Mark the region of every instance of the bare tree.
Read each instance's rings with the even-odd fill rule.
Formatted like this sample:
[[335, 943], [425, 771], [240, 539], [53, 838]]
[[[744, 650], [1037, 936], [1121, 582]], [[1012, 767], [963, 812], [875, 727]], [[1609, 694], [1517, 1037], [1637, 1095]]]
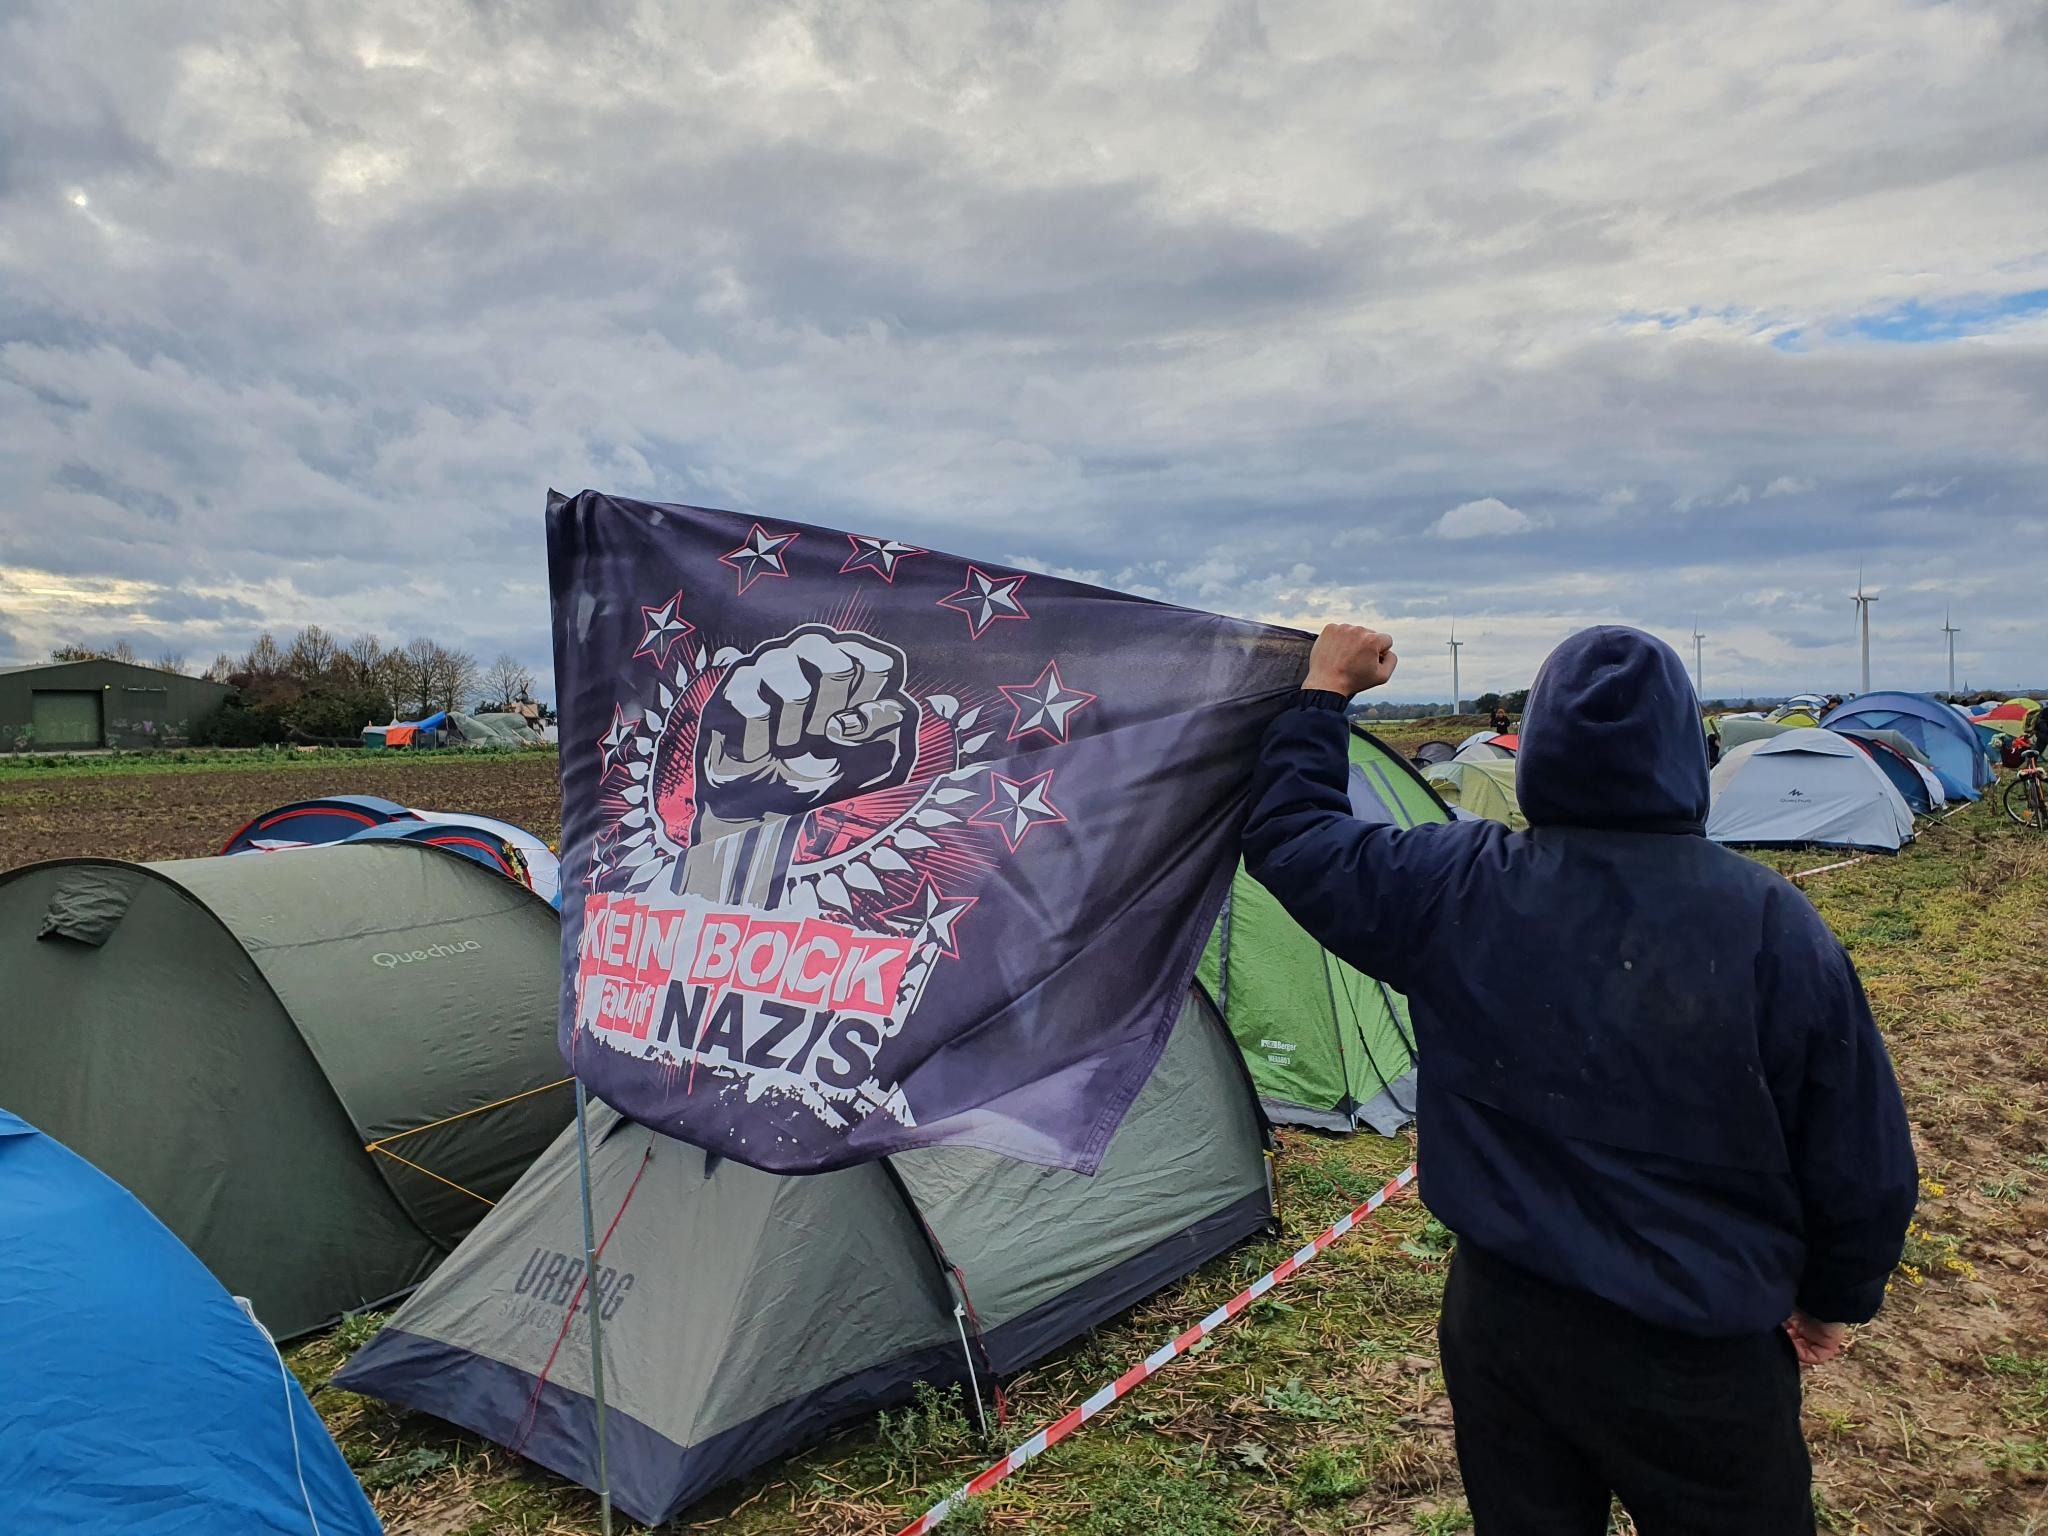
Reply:
[[535, 684], [535, 675], [508, 652], [502, 652], [483, 672], [479, 692], [479, 708], [499, 708], [528, 698]]
[[239, 669], [236, 659], [225, 653], [218, 653], [213, 661], [201, 675], [206, 680], [216, 682], [225, 683], [231, 675]]
[[256, 678], [272, 678], [284, 672], [284, 655], [268, 631], [262, 633], [239, 663], [238, 670]]
[[421, 714], [431, 711], [440, 672], [441, 646], [424, 636], [411, 639], [400, 651], [393, 653], [394, 700], [401, 710]]
[[302, 629], [292, 641], [285, 654], [283, 670], [300, 683], [314, 683], [326, 679], [334, 667], [339, 651], [333, 639], [319, 625], [309, 625]]
[[154, 664], [158, 669], [169, 672], [183, 674], [187, 671], [186, 657], [182, 652], [166, 651], [161, 653]]
[[341, 646], [337, 663], [357, 685], [368, 685], [378, 680], [380, 668], [386, 654], [380, 640], [374, 635], [365, 633], [354, 637]]
[[475, 657], [469, 652], [437, 647], [432, 700], [434, 707], [446, 710], [457, 710], [475, 694], [479, 672]]
[[53, 648], [50, 659], [56, 662], [70, 662], [94, 660], [113, 660], [133, 664], [137, 664], [137, 657], [132, 644], [124, 640], [112, 646], [94, 646], [76, 642], [66, 643]]

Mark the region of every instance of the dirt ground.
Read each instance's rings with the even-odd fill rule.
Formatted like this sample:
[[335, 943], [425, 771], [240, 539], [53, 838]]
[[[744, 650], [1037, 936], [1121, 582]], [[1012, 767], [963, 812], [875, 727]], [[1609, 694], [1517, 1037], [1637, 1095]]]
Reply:
[[332, 758], [273, 767], [255, 760], [226, 766], [200, 764], [159, 772], [106, 769], [86, 761], [49, 774], [14, 768], [0, 774], [0, 870], [55, 857], [96, 856], [141, 860], [209, 856], [252, 817], [286, 802], [326, 794], [374, 794], [420, 808], [488, 814], [509, 820], [553, 841], [560, 819], [555, 755], [547, 751], [505, 755]]
[[[1808, 1377], [1807, 1414], [1821, 1531], [1888, 1536], [2048, 1536], [2048, 1046], [2037, 986], [2048, 937], [2048, 841], [2003, 822], [1988, 802], [1927, 831], [1909, 852], [1816, 875], [1805, 889], [1854, 956], [1899, 1070], [1923, 1169], [1923, 1201], [1886, 1309], [1838, 1363]], [[1432, 1333], [1449, 1237], [1410, 1200], [1335, 1248], [1212, 1340], [961, 1516], [946, 1529], [1108, 1536], [1233, 1536], [1233, 1532], [1439, 1536], [1467, 1529]], [[428, 760], [142, 774], [0, 775], [0, 864], [75, 852], [156, 858], [209, 852], [249, 815], [286, 799], [349, 790], [504, 816], [555, 835], [553, 758]], [[885, 1536], [989, 1459], [956, 1399], [936, 1398], [862, 1424], [684, 1512], [672, 1529], [756, 1535]], [[1283, 1232], [1224, 1257], [1009, 1383], [1008, 1443], [1030, 1434], [1281, 1258], [1403, 1166], [1411, 1142], [1288, 1133], [1278, 1156]], [[595, 1533], [594, 1499], [482, 1442], [367, 1400], [323, 1390], [316, 1401], [397, 1536]], [[317, 1388], [377, 1324], [361, 1317], [293, 1355], [302, 1380]], [[1381, 730], [1396, 745], [1463, 735], [1472, 725], [1449, 721]], [[1787, 872], [1834, 861], [1826, 854], [1773, 858]]]

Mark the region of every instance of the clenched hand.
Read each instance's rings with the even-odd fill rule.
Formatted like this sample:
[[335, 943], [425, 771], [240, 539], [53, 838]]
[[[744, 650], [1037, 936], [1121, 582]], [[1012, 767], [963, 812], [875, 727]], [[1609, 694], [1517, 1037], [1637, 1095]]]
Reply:
[[1398, 664], [1391, 635], [1358, 625], [1335, 623], [1326, 626], [1312, 648], [1307, 676], [1302, 685], [1305, 689], [1333, 692], [1347, 697], [1382, 685], [1392, 677]]

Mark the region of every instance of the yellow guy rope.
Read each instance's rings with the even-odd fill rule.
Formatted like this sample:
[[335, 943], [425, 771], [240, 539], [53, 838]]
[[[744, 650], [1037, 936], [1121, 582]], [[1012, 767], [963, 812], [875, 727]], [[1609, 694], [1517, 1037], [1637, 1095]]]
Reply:
[[494, 1206], [495, 1202], [390, 1150], [389, 1143], [408, 1137], [513, 1103], [530, 1096], [566, 1086], [575, 1079], [568, 1077], [531, 1088], [496, 1101], [435, 1120], [365, 1144], [366, 1152], [387, 1157], [488, 1206]]

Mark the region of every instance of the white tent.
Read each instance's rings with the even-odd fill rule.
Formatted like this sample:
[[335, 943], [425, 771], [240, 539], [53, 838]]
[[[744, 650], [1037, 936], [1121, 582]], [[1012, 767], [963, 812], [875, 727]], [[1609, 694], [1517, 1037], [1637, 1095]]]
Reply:
[[1829, 730], [1803, 727], [1729, 750], [1712, 774], [1712, 801], [1706, 836], [1720, 843], [1756, 846], [1825, 846], [1894, 853], [1913, 836], [1913, 812], [1885, 775], [1858, 746]]

